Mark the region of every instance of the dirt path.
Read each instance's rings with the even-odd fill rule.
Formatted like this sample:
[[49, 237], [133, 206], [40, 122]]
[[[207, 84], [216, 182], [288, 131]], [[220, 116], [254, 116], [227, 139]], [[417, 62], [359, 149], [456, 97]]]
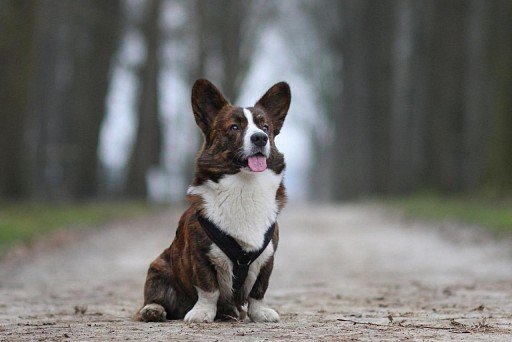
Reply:
[[141, 303], [143, 281], [148, 263], [170, 242], [179, 212], [171, 211], [131, 222], [118, 222], [96, 231], [81, 234], [78, 241], [35, 255], [22, 263], [10, 261], [0, 264], [0, 340], [160, 340], [325, 340], [442, 340], [512, 340], [512, 247], [504, 242], [497, 243], [480, 235], [454, 228], [447, 229], [411, 222], [389, 214], [377, 207], [365, 205], [321, 208], [295, 207], [290, 205], [281, 216], [281, 240], [277, 256], [277, 262], [266, 301], [281, 313], [281, 322], [273, 324], [235, 323], [186, 324], [182, 322], [148, 323], [131, 322], [131, 316]]

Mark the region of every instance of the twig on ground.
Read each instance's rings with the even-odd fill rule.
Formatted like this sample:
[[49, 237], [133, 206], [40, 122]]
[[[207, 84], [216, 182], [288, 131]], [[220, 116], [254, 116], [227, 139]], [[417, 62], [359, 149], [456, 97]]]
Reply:
[[[405, 325], [400, 322], [397, 324], [381, 324], [369, 322], [362, 322], [349, 319], [339, 318], [338, 317], [337, 321], [348, 322], [357, 325], [375, 326], [380, 327], [389, 327], [398, 326], [404, 328], [428, 329], [437, 330], [444, 330], [453, 331], [457, 329], [453, 327], [444, 327], [425, 325], [409, 324]], [[467, 328], [461, 323], [457, 322], [453, 320], [455, 322], [454, 326]], [[470, 332], [468, 329], [463, 332]], [[456, 331], [459, 332], [461, 331]]]

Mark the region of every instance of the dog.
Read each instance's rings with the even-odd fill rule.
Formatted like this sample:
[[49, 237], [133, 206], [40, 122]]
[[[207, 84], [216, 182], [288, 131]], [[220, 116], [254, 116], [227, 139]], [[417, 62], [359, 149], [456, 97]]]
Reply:
[[279, 320], [278, 313], [264, 304], [263, 300], [273, 268], [274, 254], [278, 246], [279, 232], [276, 220], [286, 201], [283, 177], [285, 166], [284, 155], [277, 150], [274, 140], [281, 130], [291, 102], [290, 86], [285, 81], [273, 85], [253, 107], [244, 108], [231, 105], [217, 88], [208, 80], [198, 79], [193, 86], [191, 100], [195, 120], [202, 132], [204, 140], [196, 159], [195, 176], [186, 196], [191, 206], [181, 216], [173, 243], [150, 264], [144, 288], [144, 304], [135, 317], [141, 321], [164, 321], [168, 319], [183, 319], [187, 322], [212, 322], [216, 319], [227, 320], [245, 320], [247, 316], [254, 322], [275, 322]]

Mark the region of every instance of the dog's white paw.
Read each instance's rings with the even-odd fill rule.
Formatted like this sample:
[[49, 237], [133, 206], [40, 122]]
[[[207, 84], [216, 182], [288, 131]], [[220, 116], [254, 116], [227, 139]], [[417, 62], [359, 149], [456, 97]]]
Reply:
[[206, 323], [213, 322], [216, 315], [216, 310], [212, 310], [211, 308], [199, 307], [195, 307], [188, 312], [185, 316], [184, 321], [190, 323]]
[[279, 320], [279, 314], [274, 310], [270, 308], [265, 307], [261, 307], [256, 310], [250, 310], [249, 313], [249, 317], [255, 322], [278, 322]]
[[141, 320], [147, 322], [162, 322], [166, 320], [166, 311], [161, 305], [153, 303], [154, 304], [149, 304], [143, 307], [139, 312]]
[[211, 292], [204, 291], [196, 287], [198, 295], [198, 300], [194, 306], [185, 316], [184, 321], [187, 322], [194, 322], [198, 323], [207, 322], [213, 322], [215, 318], [217, 310], [217, 302], [220, 294], [219, 289]]
[[251, 299], [249, 303], [248, 314], [252, 321], [257, 322], [279, 322], [279, 314], [274, 310], [270, 308], [264, 306], [261, 301]]

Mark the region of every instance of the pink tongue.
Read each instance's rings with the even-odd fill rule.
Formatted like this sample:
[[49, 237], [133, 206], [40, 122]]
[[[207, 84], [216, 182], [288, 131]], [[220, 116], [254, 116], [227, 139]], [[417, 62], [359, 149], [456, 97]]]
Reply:
[[256, 172], [261, 172], [265, 170], [266, 170], [267, 166], [266, 159], [264, 156], [258, 156], [260, 155], [256, 156], [252, 156], [248, 158], [248, 165], [251, 171]]

